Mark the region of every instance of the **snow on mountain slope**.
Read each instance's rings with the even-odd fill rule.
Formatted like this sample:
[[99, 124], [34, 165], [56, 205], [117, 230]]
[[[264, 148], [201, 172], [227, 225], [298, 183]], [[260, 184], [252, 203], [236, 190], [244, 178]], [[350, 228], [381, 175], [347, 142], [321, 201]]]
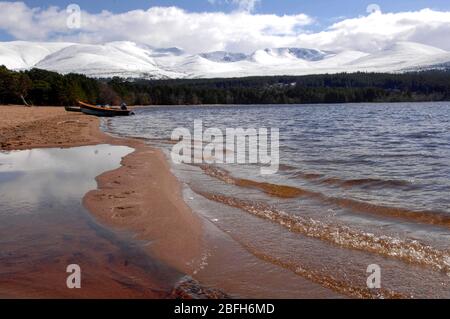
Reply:
[[319, 60], [314, 63], [315, 68], [320, 69], [328, 69], [339, 68], [344, 67], [355, 60], [360, 59], [369, 55], [369, 54], [364, 52], [358, 51], [345, 51], [335, 54], [329, 54], [326, 59]]
[[247, 55], [242, 53], [235, 53], [223, 51], [217, 51], [213, 52], [200, 54], [201, 57], [214, 62], [218, 62], [227, 63], [241, 61], [247, 58]]
[[44, 59], [35, 65], [35, 67], [62, 73], [81, 73], [89, 76], [102, 77], [111, 77], [115, 76], [128, 77], [144, 77], [167, 78], [178, 76], [177, 74], [160, 69], [151, 55], [151, 52], [130, 42], [114, 42], [103, 45], [75, 45], [69, 46], [44, 58]]
[[177, 64], [172, 66], [172, 70], [177, 70], [182, 73], [188, 78], [197, 78], [216, 77], [222, 74], [226, 74], [236, 72], [241, 72], [242, 69], [238, 63], [218, 62], [212, 61], [203, 57], [199, 55], [195, 55], [191, 56], [185, 57]]
[[303, 60], [308, 61], [318, 61], [323, 59], [327, 56], [333, 55], [333, 52], [327, 52], [313, 49], [297, 48], [276, 48], [272, 49], [266, 49], [265, 51], [269, 54], [273, 56], [282, 57], [291, 59], [294, 58]]
[[[289, 54], [285, 53], [278, 54], [281, 52], [275, 52], [270, 49], [265, 49], [263, 50], [258, 50], [253, 53], [248, 59], [249, 61], [254, 62], [258, 64], [265, 65], [276, 65], [290, 63], [294, 61], [298, 62], [296, 58]], [[308, 61], [300, 60], [304, 64]]]
[[114, 42], [98, 45], [67, 43], [45, 43], [17, 41], [0, 43], [0, 65], [17, 70], [35, 67], [62, 73], [80, 73], [93, 77], [111, 77], [160, 79], [173, 78], [241, 77], [245, 76], [294, 75], [364, 71], [389, 72], [402, 72], [408, 70], [418, 70], [440, 68], [450, 65], [450, 52], [418, 43], [402, 42], [374, 53], [355, 51], [330, 52], [312, 49], [296, 48], [270, 48], [256, 51], [251, 54], [237, 53], [221, 51], [191, 55], [178, 48], [155, 48], [130, 42]]
[[68, 46], [73, 45], [70, 43], [43, 43], [33, 42], [15, 41], [13, 42], [8, 42], [0, 43], [0, 65], [4, 65], [11, 69], [27, 69], [32, 67], [47, 56], [56, 52]]
[[388, 72], [394, 70], [410, 69], [419, 66], [436, 63], [441, 63], [446, 61], [450, 61], [450, 53], [446, 51], [433, 47], [421, 44], [408, 42], [400, 42], [376, 53], [366, 56], [351, 62], [347, 65], [350, 67], [352, 66], [362, 70], [370, 71], [374, 69]]

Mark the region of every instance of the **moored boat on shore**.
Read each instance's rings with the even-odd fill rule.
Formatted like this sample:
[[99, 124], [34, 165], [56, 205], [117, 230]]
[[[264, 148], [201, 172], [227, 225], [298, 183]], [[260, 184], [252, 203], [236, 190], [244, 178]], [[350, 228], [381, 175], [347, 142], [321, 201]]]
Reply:
[[92, 105], [79, 101], [80, 108], [83, 113], [88, 115], [92, 115], [102, 117], [128, 116], [134, 114], [129, 110], [125, 110], [114, 108], [103, 106], [96, 106]]

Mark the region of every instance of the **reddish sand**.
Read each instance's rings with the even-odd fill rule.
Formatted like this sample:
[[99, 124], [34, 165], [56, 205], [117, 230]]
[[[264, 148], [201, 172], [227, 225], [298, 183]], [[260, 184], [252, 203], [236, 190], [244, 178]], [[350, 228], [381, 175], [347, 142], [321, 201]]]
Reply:
[[[202, 223], [183, 201], [180, 184], [172, 174], [163, 154], [159, 150], [148, 147], [142, 141], [116, 138], [107, 135], [99, 130], [99, 119], [79, 113], [68, 113], [63, 108], [43, 107], [0, 106], [0, 150], [17, 150], [47, 147], [68, 147], [98, 144], [126, 145], [136, 150], [123, 159], [121, 168], [97, 177], [98, 189], [87, 194], [84, 199], [85, 206], [103, 223], [116, 227], [135, 231], [141, 239], [150, 241], [149, 251], [159, 259], [180, 271], [189, 274], [196, 266], [192, 262], [200, 254], [202, 245]], [[160, 297], [160, 294], [144, 293], [135, 294], [129, 290], [114, 289], [118, 286], [114, 282], [108, 283], [105, 277], [105, 286], [100, 289], [117, 291], [116, 297]], [[34, 296], [55, 296], [44, 289], [41, 295], [38, 290]], [[184, 293], [177, 291], [178, 296]]]
[[0, 106], [0, 149], [5, 150], [17, 150], [48, 147], [68, 147], [97, 144], [106, 141], [105, 136], [98, 130], [99, 120], [94, 117], [85, 116], [80, 113], [67, 113], [64, 108], [48, 107]]

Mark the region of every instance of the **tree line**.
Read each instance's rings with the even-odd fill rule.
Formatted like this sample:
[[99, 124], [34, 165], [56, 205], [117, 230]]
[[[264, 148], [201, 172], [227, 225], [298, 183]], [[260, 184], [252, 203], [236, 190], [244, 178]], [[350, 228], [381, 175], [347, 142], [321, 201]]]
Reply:
[[400, 74], [374, 73], [350, 73], [297, 76], [280, 76], [221, 79], [136, 80], [115, 78], [109, 79], [95, 79], [77, 74], [64, 75], [53, 72], [38, 69], [16, 72], [0, 65], [0, 104], [13, 104], [52, 105], [59, 106], [74, 105], [80, 100], [95, 104], [103, 104], [118, 105], [123, 102], [132, 105], [167, 105], [212, 104], [284, 104], [389, 102], [450, 101], [450, 71], [442, 70], [404, 73]]

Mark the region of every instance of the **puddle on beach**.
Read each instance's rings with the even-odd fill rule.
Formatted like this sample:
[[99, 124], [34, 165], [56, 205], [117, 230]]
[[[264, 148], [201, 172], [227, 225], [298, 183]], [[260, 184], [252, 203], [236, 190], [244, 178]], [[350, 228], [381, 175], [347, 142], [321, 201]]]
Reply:
[[[143, 244], [131, 239], [131, 234], [114, 232], [98, 224], [82, 205], [82, 199], [85, 193], [96, 188], [95, 177], [102, 173], [119, 167], [121, 159], [133, 150], [122, 146], [98, 145], [65, 149], [38, 149], [0, 153], [0, 297], [12, 298], [19, 297], [93, 297], [97, 298], [118, 297], [167, 297], [176, 281], [180, 278], [180, 274], [154, 260], [144, 251]], [[78, 264], [81, 268], [81, 289], [68, 289], [66, 285], [67, 276], [66, 267], [71, 264]]]

